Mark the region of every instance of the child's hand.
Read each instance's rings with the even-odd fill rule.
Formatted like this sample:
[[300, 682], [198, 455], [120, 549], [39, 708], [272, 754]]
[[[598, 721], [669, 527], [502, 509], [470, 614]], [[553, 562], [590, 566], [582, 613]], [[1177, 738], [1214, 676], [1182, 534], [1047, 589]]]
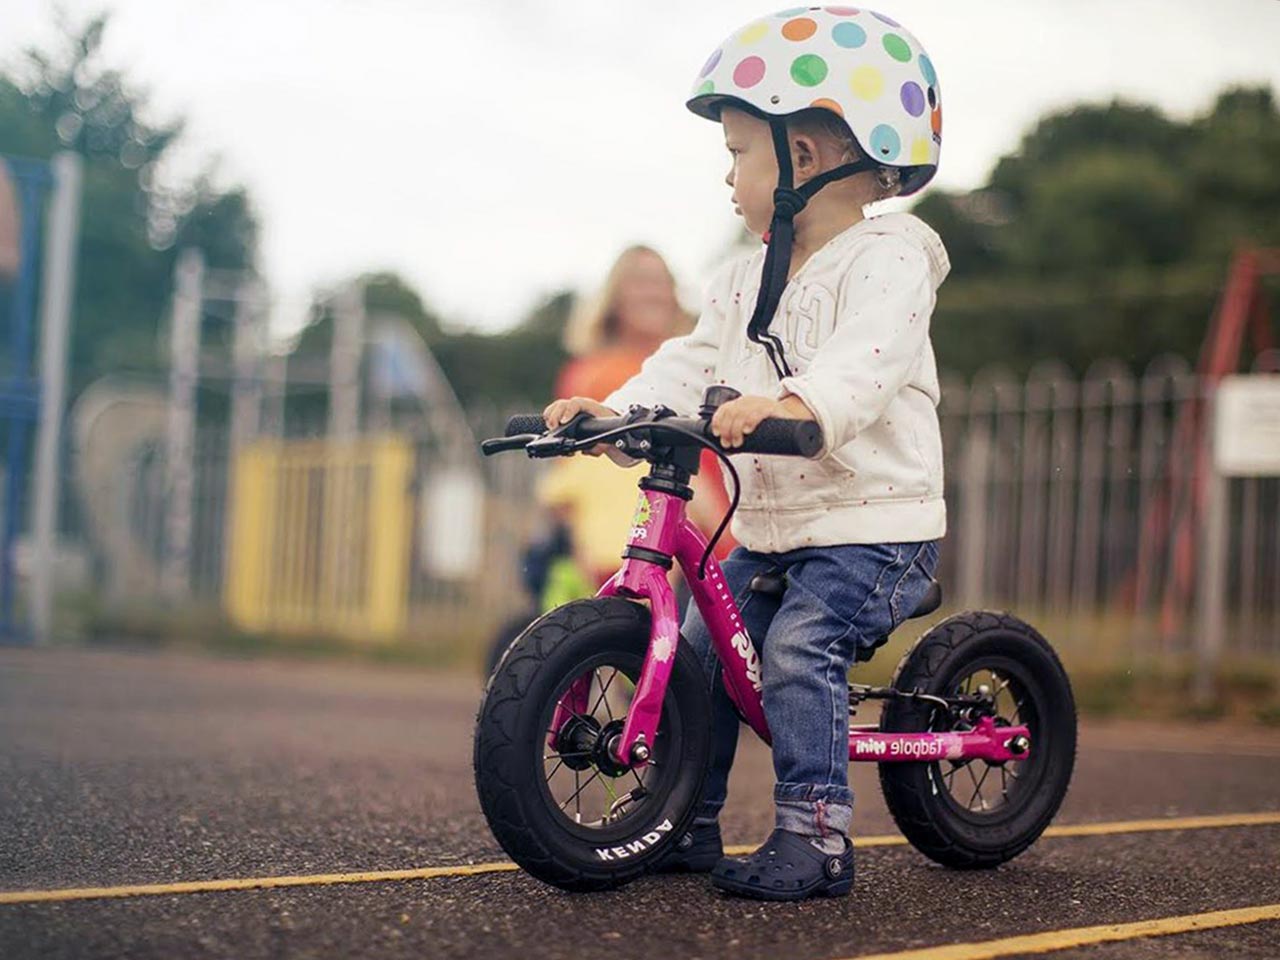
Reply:
[[743, 396], [720, 405], [714, 415], [711, 422], [712, 433], [719, 438], [723, 447], [729, 449], [742, 446], [745, 436], [751, 433], [760, 422], [766, 418], [785, 416], [778, 400], [759, 396]]
[[573, 398], [555, 400], [544, 410], [543, 417], [549, 429], [553, 429], [566, 423], [579, 413], [585, 412], [596, 418], [611, 417], [618, 416], [617, 412], [591, 399], [583, 397], [571, 397]]
[[[612, 417], [618, 416], [617, 412], [589, 398], [575, 397], [571, 398], [555, 400], [544, 410], [543, 417], [549, 429], [553, 429], [569, 421], [580, 412], [585, 412], [595, 418]], [[594, 457], [606, 453], [611, 454], [611, 458], [625, 466], [633, 462], [626, 458], [620, 459], [621, 455], [612, 456], [617, 453], [616, 448], [607, 443], [598, 443], [586, 452]]]
[[813, 414], [799, 397], [790, 394], [780, 400], [757, 396], [743, 396], [725, 403], [718, 408], [711, 421], [711, 430], [720, 440], [723, 448], [730, 449], [742, 446], [745, 436], [751, 433], [762, 420], [772, 418], [814, 420]]

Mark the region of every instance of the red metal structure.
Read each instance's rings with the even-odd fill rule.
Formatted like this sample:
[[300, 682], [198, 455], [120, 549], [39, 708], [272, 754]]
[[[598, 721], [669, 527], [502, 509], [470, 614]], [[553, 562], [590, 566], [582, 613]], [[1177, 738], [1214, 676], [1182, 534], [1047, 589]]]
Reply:
[[[1205, 401], [1223, 377], [1241, 369], [1246, 335], [1251, 339], [1252, 357], [1275, 356], [1275, 339], [1270, 322], [1270, 310], [1263, 281], [1266, 276], [1280, 275], [1280, 249], [1245, 248], [1237, 252], [1231, 262], [1224, 288], [1203, 342], [1197, 366], [1201, 388], [1198, 394], [1185, 402], [1170, 449], [1171, 467], [1190, 461], [1194, 464], [1192, 471], [1170, 469], [1171, 482], [1164, 498], [1155, 504], [1144, 524], [1145, 535], [1158, 551], [1171, 550], [1172, 588], [1161, 600], [1161, 630], [1167, 638], [1178, 630], [1194, 598], [1199, 529], [1210, 466], [1207, 439], [1207, 406]], [[1270, 360], [1271, 368], [1280, 370], [1280, 362]]]

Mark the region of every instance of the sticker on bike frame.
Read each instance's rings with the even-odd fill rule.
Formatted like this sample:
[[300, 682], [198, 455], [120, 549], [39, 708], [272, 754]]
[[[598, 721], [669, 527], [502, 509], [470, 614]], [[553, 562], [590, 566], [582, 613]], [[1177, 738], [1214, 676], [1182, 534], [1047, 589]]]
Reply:
[[652, 508], [651, 502], [646, 494], [642, 493], [638, 499], [629, 536], [631, 540], [642, 540], [647, 538], [648, 526], [651, 520]]
[[761, 667], [759, 657], [755, 648], [745, 631], [737, 631], [732, 638], [732, 643], [735, 650], [744, 661], [748, 679], [756, 691], [762, 691]]
[[673, 826], [669, 819], [665, 819], [660, 824], [637, 840], [628, 842], [624, 845], [605, 848], [596, 848], [597, 855], [604, 861], [610, 861], [624, 859], [642, 853], [659, 842], [663, 836], [671, 831]]
[[941, 737], [933, 740], [914, 740], [884, 739], [865, 735], [856, 739], [853, 745], [854, 756], [896, 757], [907, 756], [922, 760], [934, 760], [945, 759], [958, 755], [955, 744]]
[[670, 637], [663, 636], [656, 639], [653, 643], [652, 649], [654, 659], [660, 662], [667, 662], [671, 657], [674, 649], [674, 645]]

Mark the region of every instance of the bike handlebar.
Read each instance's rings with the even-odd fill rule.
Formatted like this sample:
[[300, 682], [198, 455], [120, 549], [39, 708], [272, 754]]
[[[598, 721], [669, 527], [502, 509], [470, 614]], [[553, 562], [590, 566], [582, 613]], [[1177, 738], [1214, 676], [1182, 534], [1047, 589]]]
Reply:
[[[760, 422], [752, 433], [745, 435], [743, 446], [730, 449], [721, 446], [719, 440], [711, 431], [709, 421], [699, 418], [669, 417], [656, 420], [640, 420], [630, 425], [625, 417], [585, 418], [565, 425], [564, 435], [576, 440], [586, 440], [594, 436], [629, 427], [639, 436], [649, 431], [660, 435], [664, 444], [678, 443], [679, 433], [700, 435], [728, 454], [749, 453], [813, 457], [822, 449], [822, 430], [816, 422], [778, 418], [768, 418]], [[505, 432], [506, 438], [547, 433], [546, 423], [539, 414], [515, 415], [508, 420]], [[486, 453], [518, 446], [487, 441]], [[697, 442], [689, 438], [688, 444]]]

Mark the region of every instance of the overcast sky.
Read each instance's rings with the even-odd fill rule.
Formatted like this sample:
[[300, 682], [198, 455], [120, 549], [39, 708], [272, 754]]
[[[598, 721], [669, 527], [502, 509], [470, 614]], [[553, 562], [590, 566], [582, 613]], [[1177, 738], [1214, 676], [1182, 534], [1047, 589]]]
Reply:
[[[367, 269], [403, 272], [448, 321], [494, 331], [510, 325], [543, 294], [566, 286], [592, 288], [624, 245], [647, 241], [668, 256], [690, 304], [738, 229], [723, 179], [727, 161], [720, 129], [683, 109], [690, 83], [709, 53], [733, 30], [786, 4], [659, 0], [641, 3], [553, 0], [107, 0], [65, 0], [59, 5], [77, 19], [104, 8], [115, 12], [105, 45], [107, 60], [150, 91], [158, 122], [179, 114], [190, 121], [179, 164], [189, 171], [216, 157], [223, 183], [244, 182], [256, 202], [263, 228], [262, 268], [277, 298], [276, 328], [295, 327], [311, 289]], [[1280, 90], [1280, 0], [880, 0], [876, 7], [911, 28], [928, 51], [940, 76], [946, 121], [938, 186], [957, 189], [976, 187], [1040, 114], [1071, 103], [1122, 98], [1153, 103], [1180, 119], [1199, 113], [1229, 84], [1264, 82]], [[0, 0], [0, 61], [11, 64], [24, 46], [51, 42], [54, 18], [51, 0]]]

